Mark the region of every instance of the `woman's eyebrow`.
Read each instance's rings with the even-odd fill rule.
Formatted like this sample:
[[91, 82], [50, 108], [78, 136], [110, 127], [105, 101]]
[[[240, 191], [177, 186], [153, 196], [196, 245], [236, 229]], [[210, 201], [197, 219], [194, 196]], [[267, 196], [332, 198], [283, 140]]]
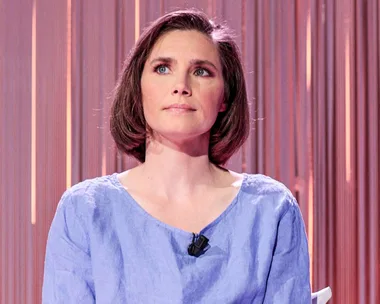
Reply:
[[150, 61], [151, 66], [152, 65], [156, 62], [170, 63], [174, 61], [175, 62], [177, 61], [170, 57], [158, 57]]
[[[193, 59], [188, 62], [192, 65], [207, 65], [211, 66], [215, 69], [218, 70], [218, 69], [215, 64], [208, 60], [198, 59]], [[156, 62], [170, 63], [175, 62], [175, 63], [178, 61], [173, 58], [169, 57], [158, 57], [150, 61], [151, 66], [152, 65]]]
[[191, 61], [190, 59], [190, 63], [193, 65], [207, 65], [212, 66], [215, 70], [219, 70], [217, 68], [211, 61], [207, 60], [196, 59], [192, 59]]

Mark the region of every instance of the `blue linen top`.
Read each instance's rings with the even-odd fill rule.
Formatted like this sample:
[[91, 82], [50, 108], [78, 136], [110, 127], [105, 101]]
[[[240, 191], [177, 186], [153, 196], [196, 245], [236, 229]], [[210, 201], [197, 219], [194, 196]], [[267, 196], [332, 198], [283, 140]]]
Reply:
[[43, 303], [170, 303], [192, 304], [197, 303], [293, 303], [311, 303], [308, 244], [303, 220], [296, 200], [284, 185], [264, 175], [245, 174], [240, 190], [232, 202], [223, 213], [200, 232], [209, 239], [209, 246], [200, 257], [189, 256], [187, 249], [193, 238], [193, 234], [164, 223], [150, 215], [133, 199], [114, 174], [84, 181], [67, 190], [62, 197], [49, 231], [45, 261], [43, 289]]

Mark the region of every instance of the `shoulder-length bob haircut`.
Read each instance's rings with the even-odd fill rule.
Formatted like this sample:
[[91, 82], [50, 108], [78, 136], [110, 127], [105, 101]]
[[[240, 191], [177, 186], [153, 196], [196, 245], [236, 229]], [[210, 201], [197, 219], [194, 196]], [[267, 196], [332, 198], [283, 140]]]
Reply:
[[224, 82], [224, 101], [227, 106], [227, 110], [218, 114], [216, 121], [210, 131], [209, 156], [210, 161], [217, 165], [223, 165], [242, 146], [249, 134], [249, 112], [244, 74], [238, 48], [227, 28], [223, 25], [216, 25], [202, 12], [190, 9], [171, 12], [159, 18], [148, 27], [140, 37], [125, 63], [122, 73], [114, 92], [114, 98], [111, 110], [110, 125], [111, 133], [119, 150], [135, 158], [140, 162], [145, 162], [146, 141], [147, 135], [151, 135], [151, 129], [146, 123], [143, 112], [141, 86], [141, 77], [145, 63], [155, 43], [162, 35], [174, 30], [196, 30], [210, 38], [215, 44], [219, 52]]

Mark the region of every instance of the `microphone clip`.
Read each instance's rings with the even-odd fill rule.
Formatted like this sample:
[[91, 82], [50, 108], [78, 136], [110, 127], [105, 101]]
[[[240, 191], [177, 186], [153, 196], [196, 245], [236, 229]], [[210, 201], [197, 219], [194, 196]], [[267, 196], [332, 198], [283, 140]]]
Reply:
[[208, 238], [201, 234], [197, 236], [195, 235], [197, 234], [193, 233], [193, 238], [191, 243], [188, 247], [188, 254], [191, 256], [199, 257], [203, 252], [204, 254], [204, 249], [207, 247], [209, 240]]

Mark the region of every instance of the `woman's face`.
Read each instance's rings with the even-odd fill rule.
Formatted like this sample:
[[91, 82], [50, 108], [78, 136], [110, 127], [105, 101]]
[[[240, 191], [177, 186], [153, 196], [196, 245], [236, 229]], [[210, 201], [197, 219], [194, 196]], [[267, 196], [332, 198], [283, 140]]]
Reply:
[[141, 80], [142, 98], [144, 113], [147, 124], [152, 128], [153, 132], [174, 140], [184, 140], [192, 138], [208, 133], [215, 121], [219, 112], [225, 111], [226, 107], [223, 101], [224, 91], [224, 84], [220, 60], [217, 48], [207, 36], [197, 31], [182, 31], [176, 30], [165, 34], [157, 40], [144, 66]]

